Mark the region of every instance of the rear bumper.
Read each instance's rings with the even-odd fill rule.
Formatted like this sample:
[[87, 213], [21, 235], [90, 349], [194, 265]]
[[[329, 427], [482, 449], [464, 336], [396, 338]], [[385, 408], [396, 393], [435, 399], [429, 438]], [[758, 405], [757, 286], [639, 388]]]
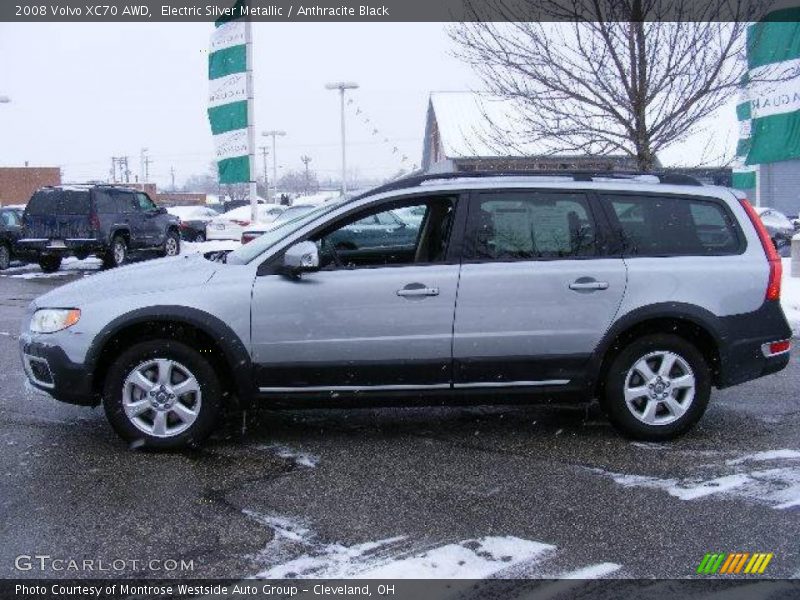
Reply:
[[102, 241], [95, 238], [68, 238], [63, 240], [63, 245], [48, 238], [24, 238], [17, 241], [16, 246], [19, 253], [23, 255], [32, 256], [42, 256], [46, 255], [59, 256], [67, 256], [75, 254], [94, 254], [104, 251], [104, 245]]
[[92, 380], [91, 373], [81, 365], [72, 362], [61, 348], [30, 341], [24, 334], [20, 339], [20, 347], [24, 369], [29, 382], [36, 388], [47, 393], [57, 400], [67, 403], [88, 406], [94, 406], [100, 403], [92, 391]]
[[720, 361], [717, 387], [724, 388], [780, 371], [788, 365], [791, 353], [787, 352], [774, 356], [765, 356], [761, 346], [770, 343], [790, 339], [793, 334], [778, 301], [767, 301], [756, 312], [722, 318], [723, 336], [720, 345]]

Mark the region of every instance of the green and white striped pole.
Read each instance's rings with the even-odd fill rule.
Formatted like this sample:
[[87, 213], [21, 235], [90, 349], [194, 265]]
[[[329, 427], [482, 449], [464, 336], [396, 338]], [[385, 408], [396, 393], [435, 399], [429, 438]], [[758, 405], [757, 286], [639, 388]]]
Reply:
[[[252, 23], [235, 16], [230, 19], [218, 20], [211, 37], [208, 68], [209, 88], [208, 115], [212, 133], [220, 184], [248, 183], [251, 208], [251, 221], [257, 220], [257, 201], [255, 175], [255, 135], [253, 97], [253, 82]], [[246, 2], [239, 0], [233, 7], [234, 15], [239, 14]]]

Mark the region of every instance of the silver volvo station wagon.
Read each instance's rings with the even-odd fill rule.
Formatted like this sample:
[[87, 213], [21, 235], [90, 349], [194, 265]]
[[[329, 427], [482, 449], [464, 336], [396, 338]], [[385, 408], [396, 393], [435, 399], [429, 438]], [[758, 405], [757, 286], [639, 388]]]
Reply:
[[351, 404], [509, 402], [549, 399], [598, 400], [612, 423], [627, 437], [661, 441], [683, 434], [699, 420], [708, 405], [712, 387], [723, 388], [779, 371], [788, 364], [791, 332], [780, 305], [781, 262], [751, 204], [730, 189], [702, 185], [686, 176], [573, 173], [537, 174], [460, 173], [419, 176], [396, 181], [341, 203], [327, 204], [276, 227], [233, 252], [187, 255], [126, 266], [65, 285], [33, 301], [19, 339], [25, 371], [32, 385], [62, 402], [102, 407], [120, 437], [159, 449], [199, 443], [213, 431], [227, 402], [242, 408], [260, 401], [286, 406], [328, 406], [347, 399]]

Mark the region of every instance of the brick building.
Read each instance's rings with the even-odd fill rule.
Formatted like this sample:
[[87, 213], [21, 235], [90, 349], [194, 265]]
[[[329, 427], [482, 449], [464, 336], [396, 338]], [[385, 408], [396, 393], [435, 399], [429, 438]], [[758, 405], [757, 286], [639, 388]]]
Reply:
[[4, 206], [16, 204], [26, 204], [36, 189], [50, 185], [59, 185], [61, 181], [61, 170], [57, 167], [0, 167], [0, 206]]

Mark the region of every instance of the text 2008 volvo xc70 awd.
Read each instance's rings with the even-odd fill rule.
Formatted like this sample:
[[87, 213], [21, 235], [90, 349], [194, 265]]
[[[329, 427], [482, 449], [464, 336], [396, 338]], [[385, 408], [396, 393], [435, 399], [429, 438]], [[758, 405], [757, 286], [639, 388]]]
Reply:
[[[103, 273], [56, 289], [32, 302], [20, 341], [25, 370], [32, 384], [64, 402], [103, 406], [110, 422], [123, 438], [166, 449], [200, 441], [213, 430], [225, 402], [280, 401], [295, 406], [312, 399], [324, 406], [348, 395], [368, 405], [409, 398], [432, 403], [565, 397], [599, 400], [614, 425], [625, 434], [639, 439], [664, 440], [684, 433], [696, 423], [707, 407], [712, 386], [726, 387], [778, 371], [788, 364], [791, 332], [779, 304], [781, 263], [769, 238], [749, 203], [726, 188], [703, 186], [688, 178], [675, 176], [485, 176], [426, 176], [397, 181], [341, 204], [326, 205], [286, 223], [233, 252], [170, 258]], [[381, 235], [359, 236], [361, 228], [385, 221]]]

